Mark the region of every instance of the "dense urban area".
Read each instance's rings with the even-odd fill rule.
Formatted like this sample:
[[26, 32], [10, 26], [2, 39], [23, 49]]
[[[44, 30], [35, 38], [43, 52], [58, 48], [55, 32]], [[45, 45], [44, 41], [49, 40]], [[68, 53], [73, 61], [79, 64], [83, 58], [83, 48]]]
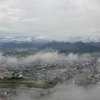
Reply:
[[[83, 58], [84, 54], [82, 54], [76, 55], [80, 58], [79, 59], [65, 60], [57, 61], [50, 63], [43, 63], [43, 60], [41, 64], [41, 59], [34, 60], [30, 62], [10, 63], [6, 62], [5, 60], [0, 62], [0, 87], [4, 88], [8, 88], [8, 87], [12, 88], [12, 86], [11, 87], [9, 86], [13, 84], [14, 87], [13, 88], [15, 88], [20, 85], [24, 85], [30, 87], [47, 88], [51, 88], [64, 83], [71, 84], [73, 84], [86, 88], [91, 85], [100, 84], [100, 71], [98, 65], [99, 65], [99, 61], [98, 61], [100, 56], [98, 52], [98, 54], [96, 54], [95, 53], [90, 55], [86, 54], [84, 55], [87, 57]], [[13, 96], [17, 95], [15, 90], [5, 89], [7, 90], [2, 90], [0, 93], [0, 98], [2, 98], [4, 100], [12, 100]], [[9, 54], [5, 53], [5, 54], [0, 55], [5, 58], [9, 57], [14, 58], [16, 57], [18, 60], [27, 58], [27, 56], [25, 55], [17, 55]], [[43, 91], [42, 94], [40, 92], [39, 96], [44, 96]], [[47, 90], [49, 91], [45, 94], [47, 94], [51, 91]], [[50, 60], [48, 56], [47, 58], [49, 60]], [[62, 54], [57, 54], [60, 55], [64, 55]], [[68, 57], [68, 55], [65, 56]], [[89, 56], [86, 56], [87, 55]], [[88, 59], [85, 59], [86, 58]]]

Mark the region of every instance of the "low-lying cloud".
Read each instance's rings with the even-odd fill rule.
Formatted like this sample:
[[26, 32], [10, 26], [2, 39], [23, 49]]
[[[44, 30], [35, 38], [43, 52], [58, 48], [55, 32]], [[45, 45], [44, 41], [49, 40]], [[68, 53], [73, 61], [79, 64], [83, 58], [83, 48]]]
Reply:
[[[81, 86], [77, 84], [76, 86], [72, 81], [71, 84], [67, 83], [67, 79], [63, 84], [64, 85], [56, 85], [56, 87], [52, 88], [52, 89], [56, 90], [53, 92], [49, 92], [49, 88], [48, 90], [44, 90], [40, 91], [40, 90], [36, 93], [35, 94], [35, 90], [31, 90], [31, 88], [27, 88], [23, 93], [18, 93], [17, 97], [14, 98], [14, 100], [45, 100], [99, 100], [100, 98], [100, 94], [99, 96], [100, 90], [100, 85], [98, 84], [99, 82], [93, 85], [93, 84], [88, 85], [88, 87]], [[30, 63], [43, 64], [64, 64], [62, 63], [67, 62], [71, 63], [75, 61], [81, 62], [82, 61], [89, 61], [96, 57], [94, 57], [88, 54], [81, 54], [83, 55], [75, 54], [71, 53], [67, 55], [65, 54], [61, 54], [56, 51], [42, 51], [36, 54], [25, 57], [18, 57], [4, 56], [3, 55], [1, 52], [0, 57], [0, 63], [13, 64], [26, 64]], [[88, 71], [90, 67], [87, 65], [89, 68], [88, 67], [87, 71], [83, 72], [83, 74], [76, 75], [76, 77], [73, 77], [73, 80], [77, 80], [79, 81], [81, 80], [81, 77], [83, 81], [85, 76], [86, 81], [88, 81], [87, 76], [85, 73], [88, 73]], [[97, 61], [95, 67], [97, 66], [98, 70], [99, 68], [100, 59], [98, 56]], [[75, 69], [74, 68], [74, 72], [76, 70], [76, 72], [79, 71]], [[78, 75], [79, 77], [80, 79], [78, 79]], [[95, 77], [96, 77], [95, 75], [97, 74], [94, 74]], [[91, 66], [93, 66], [92, 64]], [[94, 73], [94, 71], [92, 72]], [[42, 92], [42, 96], [41, 94]]]
[[[34, 93], [35, 89], [34, 91], [33, 89], [33, 94], [31, 89], [30, 92], [26, 93], [21, 93], [13, 100], [38, 100], [36, 99], [41, 100], [99, 100], [100, 98], [100, 94], [99, 96], [100, 90], [100, 86], [95, 86], [87, 88], [80, 87], [72, 84], [71, 85], [65, 84], [67, 85], [61, 85], [57, 86], [53, 89], [55, 89], [55, 92], [47, 94], [44, 93], [45, 89], [44, 91], [43, 89], [41, 93], [38, 91], [37, 93], [37, 97], [36, 94]], [[44, 94], [46, 95], [42, 96], [40, 94], [42, 93], [43, 94]]]
[[94, 87], [88, 89], [84, 89], [84, 88], [73, 85], [61, 85], [63, 86], [59, 86], [56, 91], [57, 92], [53, 93], [50, 97], [52, 97], [47, 99], [48, 100], [99, 100], [100, 98], [99, 91], [100, 93], [100, 86]]
[[16, 57], [8, 56], [3, 56], [2, 52], [0, 55], [0, 63], [15, 64], [20, 64], [24, 63], [25, 64], [35, 62], [35, 63], [46, 64], [52, 64], [57, 63], [55, 64], [65, 62], [80, 61], [85, 61], [91, 59], [91, 55], [87, 54], [80, 55], [71, 53], [67, 55], [63, 54], [60, 54], [56, 51], [48, 52], [42, 51], [36, 54], [25, 57], [18, 57], [14, 56]]

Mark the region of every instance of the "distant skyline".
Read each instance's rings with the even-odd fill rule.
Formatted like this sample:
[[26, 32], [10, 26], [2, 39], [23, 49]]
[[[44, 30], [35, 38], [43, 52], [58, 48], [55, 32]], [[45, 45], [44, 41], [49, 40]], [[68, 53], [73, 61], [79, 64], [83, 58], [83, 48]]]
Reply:
[[89, 41], [93, 41], [97, 42], [100, 41], [100, 18], [100, 0], [0, 0], [0, 37], [5, 37], [24, 36], [31, 36], [35, 37], [39, 39], [53, 40], [62, 41], [85, 41], [85, 42]]

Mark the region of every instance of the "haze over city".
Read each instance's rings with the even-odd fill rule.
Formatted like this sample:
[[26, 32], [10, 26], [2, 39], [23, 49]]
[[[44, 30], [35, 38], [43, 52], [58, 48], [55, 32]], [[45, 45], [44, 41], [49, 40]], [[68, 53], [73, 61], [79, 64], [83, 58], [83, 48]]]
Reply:
[[100, 100], [100, 0], [0, 0], [0, 100]]

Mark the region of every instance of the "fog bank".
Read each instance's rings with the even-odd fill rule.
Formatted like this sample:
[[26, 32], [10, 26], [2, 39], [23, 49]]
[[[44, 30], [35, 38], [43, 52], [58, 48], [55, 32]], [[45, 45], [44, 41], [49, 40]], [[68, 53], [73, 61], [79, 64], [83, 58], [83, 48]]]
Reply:
[[[72, 84], [71, 85], [65, 84], [67, 85], [63, 85], [57, 86], [54, 88], [55, 90], [56, 91], [48, 94], [47, 93], [46, 95], [44, 91], [40, 93], [41, 92], [37, 93], [37, 96], [35, 96], [36, 94], [35, 95], [33, 90], [33, 94], [31, 90], [29, 91], [31, 92], [25, 93], [19, 93], [21, 94], [17, 96], [14, 100], [99, 100], [100, 98], [100, 93], [99, 95], [100, 91], [100, 86], [95, 86], [87, 88], [80, 87]], [[45, 94], [44, 96], [39, 95], [42, 93]]]
[[36, 53], [36, 54], [24, 57], [9, 56], [3, 56], [2, 52], [1, 54], [0, 52], [0, 63], [13, 64], [23, 64], [21, 63], [25, 64], [30, 63], [35, 63], [33, 62], [40, 64], [52, 64], [57, 63], [55, 64], [65, 62], [80, 61], [84, 61], [88, 60], [92, 58], [91, 55], [87, 54], [78, 55], [78, 54], [69, 53], [68, 55], [64, 54], [59, 54], [58, 51], [48, 52], [40, 51], [42, 52]]

